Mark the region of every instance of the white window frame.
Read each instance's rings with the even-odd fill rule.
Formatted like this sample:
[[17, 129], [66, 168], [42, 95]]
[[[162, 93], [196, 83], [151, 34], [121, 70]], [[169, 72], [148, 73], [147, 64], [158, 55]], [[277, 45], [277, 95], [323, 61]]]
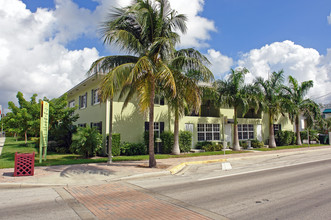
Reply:
[[220, 139], [220, 124], [198, 124], [197, 127], [197, 131], [198, 141], [219, 141]]
[[97, 89], [92, 89], [92, 98], [91, 96], [92, 100], [92, 105], [96, 105], [100, 103], [99, 91], [98, 87]]
[[241, 140], [250, 140], [254, 139], [254, 125], [252, 124], [238, 124], [238, 139]]
[[79, 104], [79, 109], [83, 109], [87, 107], [87, 93], [83, 94], [85, 95], [79, 96], [80, 102], [79, 101], [80, 106]]
[[68, 107], [71, 108], [75, 107], [75, 100], [71, 100], [68, 104]]

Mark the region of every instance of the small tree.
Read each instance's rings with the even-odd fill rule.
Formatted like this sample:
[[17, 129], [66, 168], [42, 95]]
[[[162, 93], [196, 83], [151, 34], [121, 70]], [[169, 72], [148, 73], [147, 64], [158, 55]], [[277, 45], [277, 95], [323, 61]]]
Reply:
[[88, 158], [92, 156], [95, 156], [98, 150], [102, 149], [102, 136], [96, 128], [85, 127], [81, 127], [77, 129], [77, 133], [74, 134], [72, 139], [72, 143], [70, 148], [71, 152], [76, 153], [81, 155], [85, 158]]

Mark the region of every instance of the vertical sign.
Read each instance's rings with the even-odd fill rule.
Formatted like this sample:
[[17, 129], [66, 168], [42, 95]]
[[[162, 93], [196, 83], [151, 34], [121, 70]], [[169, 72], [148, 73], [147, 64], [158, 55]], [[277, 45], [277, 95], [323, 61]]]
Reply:
[[1, 121], [2, 108], [1, 104], [0, 107], [0, 119]]
[[41, 101], [41, 105], [40, 124], [40, 143], [39, 156], [40, 154], [39, 163], [43, 162], [42, 161], [42, 159], [43, 157], [45, 161], [46, 160], [47, 150], [48, 136], [48, 132], [49, 114], [49, 103], [44, 101]]

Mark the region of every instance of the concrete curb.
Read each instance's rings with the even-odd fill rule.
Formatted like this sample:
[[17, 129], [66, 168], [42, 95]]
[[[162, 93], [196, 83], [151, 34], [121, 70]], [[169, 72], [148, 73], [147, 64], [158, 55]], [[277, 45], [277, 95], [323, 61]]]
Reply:
[[45, 187], [64, 187], [69, 185], [67, 184], [49, 184], [31, 183], [0, 183], [0, 189], [13, 189], [24, 188]]
[[122, 177], [118, 179], [110, 180], [105, 180], [108, 182], [119, 180], [127, 180], [139, 178], [148, 177], [156, 177], [164, 175], [170, 174], [172, 173], [168, 170], [163, 171], [149, 173], [145, 173], [137, 174], [125, 177]]
[[215, 159], [213, 160], [197, 161], [184, 162], [177, 165], [169, 169], [170, 173], [174, 175], [175, 174], [181, 171], [185, 166], [190, 165], [199, 164], [216, 163], [221, 162], [225, 162], [228, 160], [226, 159]]

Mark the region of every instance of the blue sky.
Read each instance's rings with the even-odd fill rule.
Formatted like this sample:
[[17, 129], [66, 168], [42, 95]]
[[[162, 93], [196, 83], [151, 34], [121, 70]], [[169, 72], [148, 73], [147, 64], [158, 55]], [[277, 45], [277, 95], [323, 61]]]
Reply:
[[[315, 86], [307, 96], [320, 103], [331, 103], [331, 0], [280, 0], [276, 1], [250, 0], [170, 0], [173, 8], [188, 16], [188, 33], [182, 37], [181, 47], [193, 47], [198, 49], [208, 57], [212, 63], [211, 69], [216, 78], [224, 78], [231, 69], [240, 66], [246, 66], [250, 71], [246, 78], [249, 83], [257, 76], [267, 77], [270, 72], [284, 69], [285, 75], [292, 75], [300, 81], [314, 79]], [[115, 48], [104, 46], [97, 32], [99, 23], [104, 20], [108, 9], [115, 5], [126, 5], [129, 0], [26, 0], [1, 0], [0, 8], [6, 8], [0, 14], [0, 57], [1, 76], [0, 87], [0, 104], [6, 107], [9, 100], [15, 100], [16, 91], [22, 91], [28, 98], [34, 93], [52, 98], [61, 95], [84, 78], [89, 65], [96, 59], [102, 56], [120, 53]]]

